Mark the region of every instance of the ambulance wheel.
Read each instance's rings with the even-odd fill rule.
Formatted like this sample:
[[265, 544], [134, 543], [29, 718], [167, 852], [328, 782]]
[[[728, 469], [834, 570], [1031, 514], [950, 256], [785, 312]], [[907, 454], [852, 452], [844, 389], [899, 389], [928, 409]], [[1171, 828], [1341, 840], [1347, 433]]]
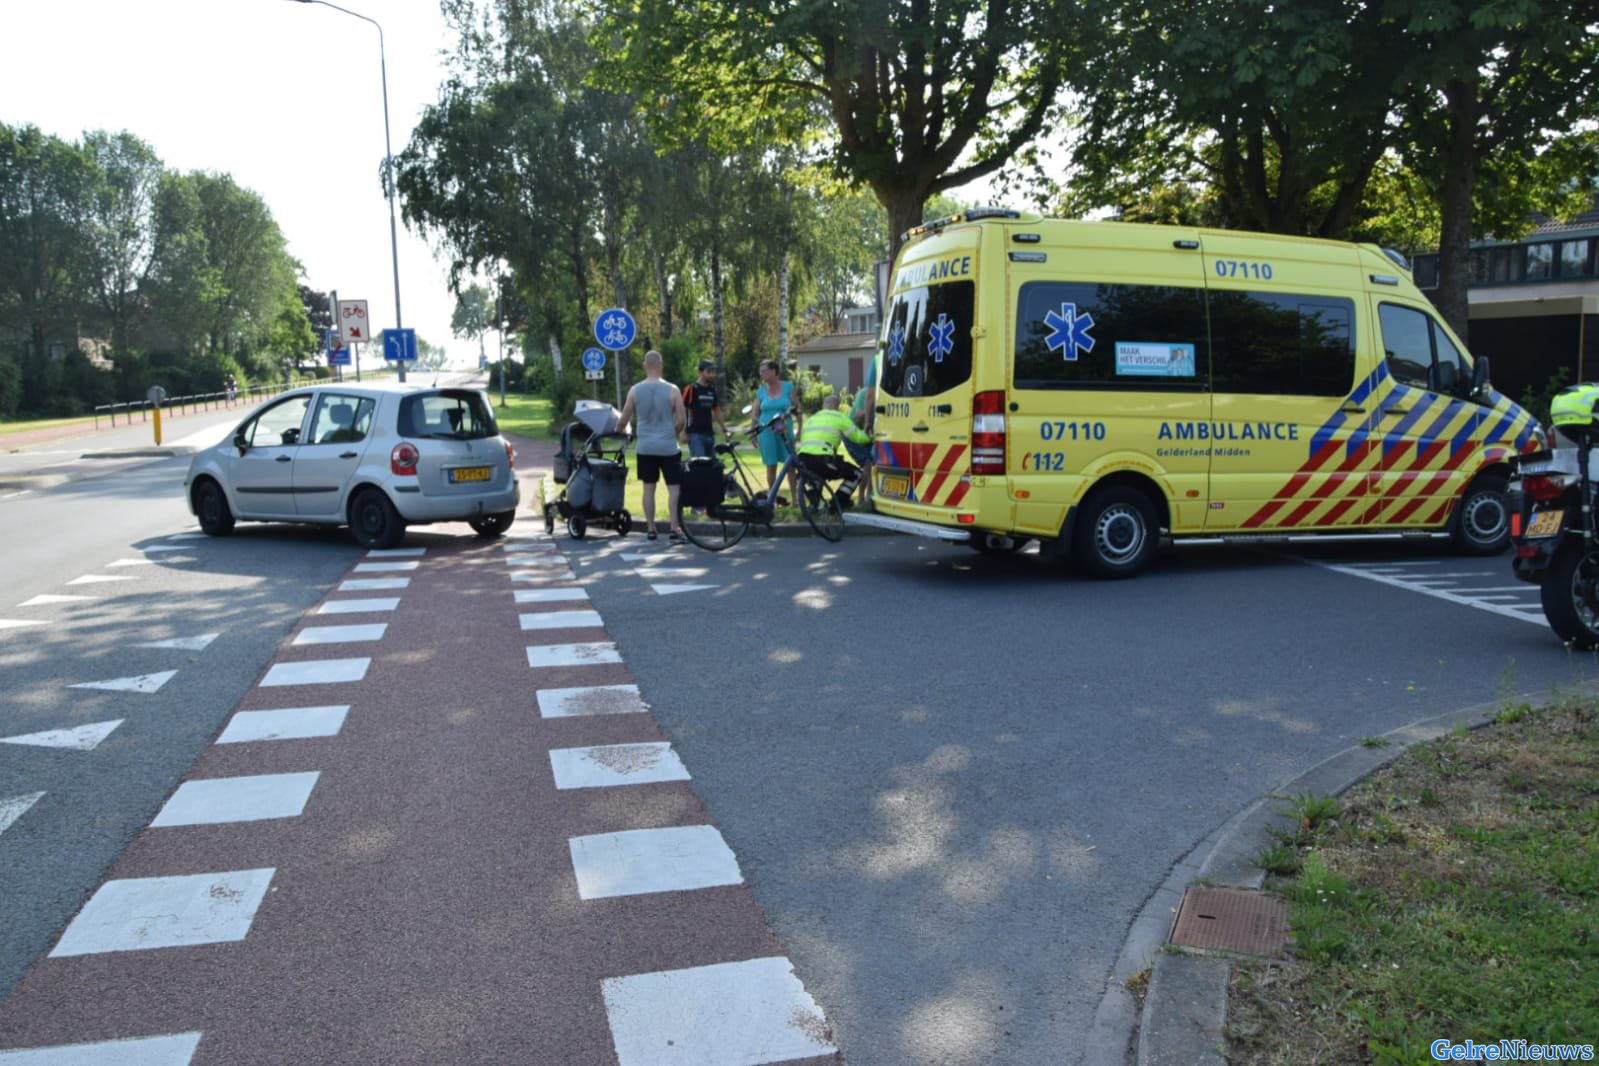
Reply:
[[587, 528], [587, 520], [581, 512], [574, 512], [567, 518], [567, 527], [569, 535], [575, 539], [581, 539], [585, 536]]
[[1599, 553], [1585, 552], [1580, 538], [1570, 537], [1556, 552], [1541, 585], [1541, 604], [1547, 621], [1562, 640], [1575, 649], [1589, 650], [1599, 646]]
[[1154, 507], [1144, 493], [1126, 486], [1112, 485], [1093, 491], [1078, 510], [1077, 525], [1072, 538], [1072, 552], [1079, 567], [1091, 576], [1107, 579], [1127, 578], [1139, 573], [1149, 565], [1158, 547], [1159, 534]]
[[1510, 527], [1507, 478], [1495, 475], [1485, 475], [1477, 478], [1469, 485], [1456, 507], [1450, 531], [1452, 548], [1461, 554], [1474, 555], [1488, 555], [1500, 553], [1510, 542]]

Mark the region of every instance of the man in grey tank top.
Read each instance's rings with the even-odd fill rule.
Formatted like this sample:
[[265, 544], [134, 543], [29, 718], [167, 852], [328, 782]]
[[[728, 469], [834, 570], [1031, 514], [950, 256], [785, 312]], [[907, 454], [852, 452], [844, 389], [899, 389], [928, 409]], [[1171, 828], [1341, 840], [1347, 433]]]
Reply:
[[662, 380], [663, 358], [660, 352], [651, 349], [644, 357], [645, 380], [634, 385], [626, 397], [618, 425], [624, 431], [633, 426], [638, 474], [643, 486], [643, 505], [647, 539], [657, 540], [655, 520], [655, 495], [657, 481], [663, 477], [667, 484], [671, 543], [682, 543], [686, 540], [681, 530], [680, 493], [682, 473], [678, 440], [686, 437], [686, 418], [681, 392], [676, 385]]

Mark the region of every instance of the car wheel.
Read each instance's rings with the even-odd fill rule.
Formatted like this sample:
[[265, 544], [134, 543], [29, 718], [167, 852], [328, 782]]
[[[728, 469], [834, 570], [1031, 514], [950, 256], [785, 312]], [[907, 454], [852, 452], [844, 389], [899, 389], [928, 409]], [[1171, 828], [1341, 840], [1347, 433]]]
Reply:
[[235, 522], [224, 492], [218, 483], [208, 478], [199, 482], [194, 491], [195, 509], [200, 527], [204, 533], [213, 536], [225, 536], [234, 529]]
[[575, 512], [567, 519], [567, 527], [569, 535], [575, 539], [581, 539], [586, 535], [587, 523], [586, 517], [580, 512]]
[[1072, 551], [1079, 566], [1090, 575], [1101, 578], [1123, 578], [1133, 576], [1147, 567], [1155, 554], [1159, 536], [1154, 509], [1148, 497], [1142, 492], [1125, 486], [1111, 485], [1092, 492], [1080, 509], [1072, 542]]
[[1491, 555], [1502, 551], [1510, 541], [1510, 529], [1507, 479], [1500, 476], [1486, 475], [1477, 478], [1470, 484], [1457, 505], [1450, 532], [1452, 548], [1461, 554], [1476, 555]]
[[395, 547], [404, 539], [405, 523], [382, 490], [367, 488], [357, 493], [350, 504], [348, 518], [352, 536], [364, 547], [371, 549], [386, 549]]
[[516, 514], [510, 510], [469, 519], [469, 526], [482, 538], [496, 538], [504, 534], [512, 525]]

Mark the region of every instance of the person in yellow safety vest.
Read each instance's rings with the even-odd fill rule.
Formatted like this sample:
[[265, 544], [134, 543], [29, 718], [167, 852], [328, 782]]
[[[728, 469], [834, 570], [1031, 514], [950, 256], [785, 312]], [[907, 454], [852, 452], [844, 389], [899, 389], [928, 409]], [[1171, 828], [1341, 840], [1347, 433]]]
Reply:
[[836, 393], [824, 397], [822, 410], [806, 419], [797, 447], [798, 461], [809, 471], [827, 480], [841, 480], [846, 494], [854, 492], [861, 475], [860, 468], [840, 457], [837, 452], [840, 443], [847, 440], [859, 444], [870, 443], [871, 437], [856, 426], [850, 417], [839, 410], [839, 400]]
[[1581, 383], [1566, 388], [1554, 397], [1551, 403], [1551, 422], [1555, 429], [1575, 441], [1580, 442], [1595, 429], [1596, 417], [1595, 408], [1599, 403], [1599, 385], [1591, 383]]

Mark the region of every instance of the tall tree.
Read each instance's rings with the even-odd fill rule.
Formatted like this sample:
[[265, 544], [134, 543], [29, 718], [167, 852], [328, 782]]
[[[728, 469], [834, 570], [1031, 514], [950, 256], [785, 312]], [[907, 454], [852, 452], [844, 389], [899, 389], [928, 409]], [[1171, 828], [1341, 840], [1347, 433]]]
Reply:
[[486, 359], [483, 338], [495, 319], [494, 301], [486, 288], [478, 284], [473, 284], [458, 294], [451, 320], [451, 329], [454, 337], [478, 341], [480, 350], [480, 365]]
[[113, 353], [118, 356], [128, 353], [131, 328], [141, 307], [139, 289], [147, 282], [153, 259], [155, 236], [154, 203], [164, 167], [151, 146], [127, 132], [113, 134], [98, 130], [85, 136], [84, 149], [95, 170], [95, 192], [88, 205], [85, 282], [92, 287], [94, 299], [110, 327]]
[[[1565, 136], [1599, 120], [1599, 0], [1385, 0], [1412, 40], [1413, 89], [1403, 103], [1409, 161], [1438, 191], [1441, 220], [1438, 304], [1445, 318], [1461, 337], [1466, 334], [1470, 247], [1475, 221], [1484, 217], [1478, 191], [1485, 175], [1512, 185]], [[1570, 166], [1564, 178], [1595, 177], [1599, 162], [1590, 139], [1571, 140], [1578, 152], [1558, 153], [1550, 161]]]
[[1037, 134], [1055, 107], [1070, 37], [1060, 32], [1055, 0], [839, 0], [826, 4], [794, 4], [781, 0], [594, 0], [605, 16], [597, 38], [608, 57], [604, 76], [642, 96], [652, 123], [677, 144], [704, 138], [718, 144], [764, 143], [778, 136], [796, 142], [810, 132], [825, 129], [836, 173], [870, 187], [888, 213], [896, 252], [902, 232], [919, 224], [928, 197], [994, 173]]

